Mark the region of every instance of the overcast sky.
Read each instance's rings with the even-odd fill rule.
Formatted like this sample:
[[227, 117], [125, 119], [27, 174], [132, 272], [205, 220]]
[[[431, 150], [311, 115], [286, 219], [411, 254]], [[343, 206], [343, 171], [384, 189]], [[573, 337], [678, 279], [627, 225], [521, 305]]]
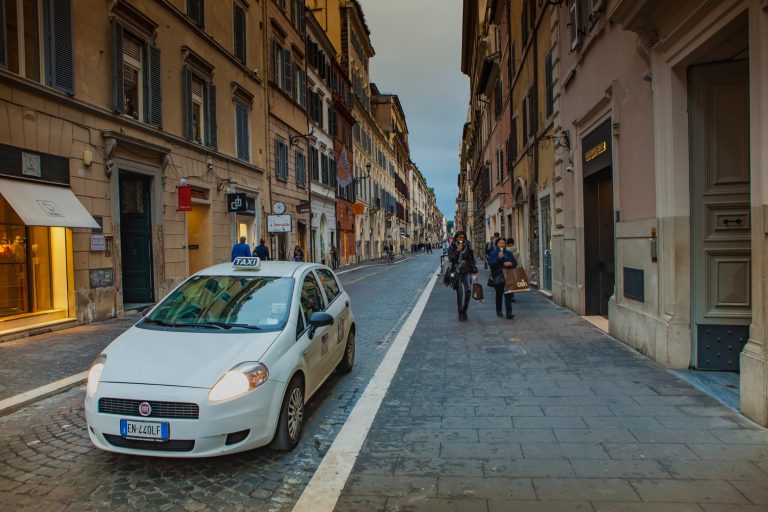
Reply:
[[397, 94], [405, 112], [412, 160], [416, 163], [430, 186], [435, 188], [438, 207], [449, 221], [454, 218], [459, 164], [459, 146], [468, 103], [468, 79], [460, 71], [462, 0], [360, 0], [371, 35], [371, 39], [376, 54], [370, 63], [371, 81], [376, 83], [382, 93]]

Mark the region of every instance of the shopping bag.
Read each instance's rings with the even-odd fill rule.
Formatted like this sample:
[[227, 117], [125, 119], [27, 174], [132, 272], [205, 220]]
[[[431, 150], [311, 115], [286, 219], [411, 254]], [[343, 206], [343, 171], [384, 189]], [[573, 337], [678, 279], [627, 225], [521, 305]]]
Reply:
[[479, 301], [483, 301], [484, 299], [484, 294], [483, 289], [481, 284], [477, 282], [474, 282], [472, 286], [472, 298]]
[[528, 291], [530, 290], [530, 286], [527, 277], [523, 268], [519, 266], [509, 269], [503, 269], [505, 280], [505, 288], [504, 293], [514, 293]]

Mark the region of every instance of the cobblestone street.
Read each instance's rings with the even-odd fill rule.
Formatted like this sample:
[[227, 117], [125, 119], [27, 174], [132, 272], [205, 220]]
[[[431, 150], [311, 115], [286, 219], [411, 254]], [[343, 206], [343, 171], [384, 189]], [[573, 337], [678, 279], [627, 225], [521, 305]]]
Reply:
[[[292, 508], [385, 353], [403, 318], [410, 310], [438, 262], [437, 258], [419, 256], [392, 266], [374, 264], [340, 275], [342, 282], [351, 296], [358, 325], [357, 354], [354, 371], [346, 376], [333, 375], [308, 405], [308, 417], [301, 443], [293, 452], [281, 453], [266, 448], [229, 456], [194, 461], [123, 456], [103, 452], [93, 447], [87, 435], [83, 407], [84, 390], [82, 386], [0, 418], [0, 510], [54, 511], [113, 510], [135, 511], [154, 510], [255, 510], [286, 511]], [[65, 353], [75, 371], [83, 370], [108, 341], [86, 340], [83, 351], [71, 350]], [[388, 286], [395, 275], [413, 285], [399, 288]], [[38, 349], [47, 352], [55, 334], [47, 335]], [[113, 327], [111, 322], [98, 338], [106, 338]], [[30, 339], [24, 347], [28, 351], [35, 349]], [[88, 362], [81, 366], [78, 357]]]

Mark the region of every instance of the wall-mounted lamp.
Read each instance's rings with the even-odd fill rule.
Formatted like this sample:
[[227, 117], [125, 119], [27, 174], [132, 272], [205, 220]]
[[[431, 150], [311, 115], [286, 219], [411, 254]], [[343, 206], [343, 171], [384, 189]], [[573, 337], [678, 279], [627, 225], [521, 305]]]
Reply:
[[212, 171], [213, 169], [213, 160], [211, 156], [208, 156], [207, 159], [206, 164], [208, 171]]
[[370, 178], [371, 163], [369, 162], [368, 162], [365, 167], [366, 167], [366, 174], [359, 177], [353, 177], [353, 183], [355, 184], [366, 181]]
[[309, 133], [301, 135], [297, 135], [293, 136], [290, 137], [290, 145], [297, 145], [300, 139], [305, 138], [312, 138], [314, 135], [314, 127], [312, 127]]

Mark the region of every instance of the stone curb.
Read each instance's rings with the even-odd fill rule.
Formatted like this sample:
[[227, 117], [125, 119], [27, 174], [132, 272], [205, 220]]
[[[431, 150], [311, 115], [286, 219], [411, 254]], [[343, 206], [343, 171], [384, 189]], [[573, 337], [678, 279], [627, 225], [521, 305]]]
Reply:
[[88, 370], [46, 385], [0, 401], [0, 416], [4, 416], [12, 413], [26, 406], [63, 392], [82, 384], [87, 380]]

